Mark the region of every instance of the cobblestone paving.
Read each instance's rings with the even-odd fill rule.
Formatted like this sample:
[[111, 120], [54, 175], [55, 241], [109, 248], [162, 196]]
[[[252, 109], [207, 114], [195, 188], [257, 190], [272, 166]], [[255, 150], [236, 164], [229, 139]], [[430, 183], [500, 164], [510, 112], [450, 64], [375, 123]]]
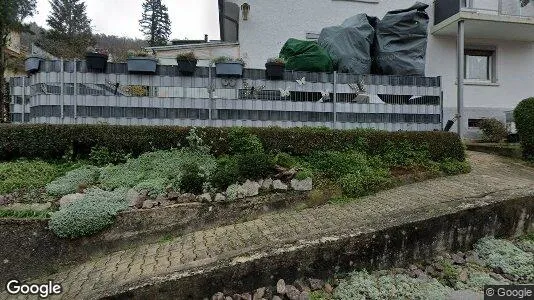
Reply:
[[[508, 159], [481, 153], [469, 152], [469, 158], [474, 170], [469, 174], [432, 180], [399, 187], [364, 198], [346, 205], [326, 205], [318, 208], [267, 214], [252, 221], [195, 232], [176, 238], [169, 242], [143, 245], [135, 248], [116, 252], [71, 268], [48, 277], [29, 281], [40, 283], [51, 279], [61, 284], [64, 290], [61, 299], [93, 299], [98, 298], [109, 289], [140, 282], [145, 278], [152, 278], [186, 270], [243, 254], [284, 243], [327, 235], [333, 232], [346, 232], [353, 228], [364, 226], [369, 219], [384, 218], [394, 211], [415, 209], [439, 203], [457, 200], [467, 197], [475, 197], [499, 191], [516, 188], [534, 189], [534, 169]], [[12, 299], [5, 293], [0, 295], [0, 299]]]

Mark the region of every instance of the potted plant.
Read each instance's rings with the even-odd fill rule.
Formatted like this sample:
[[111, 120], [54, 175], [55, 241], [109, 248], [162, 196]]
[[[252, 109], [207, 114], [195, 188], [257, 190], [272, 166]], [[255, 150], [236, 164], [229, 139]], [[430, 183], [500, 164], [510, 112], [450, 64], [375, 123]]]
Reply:
[[85, 55], [87, 68], [89, 71], [100, 72], [105, 72], [109, 56], [108, 50], [100, 49], [89, 48]]
[[177, 58], [177, 62], [178, 70], [182, 75], [191, 75], [195, 72], [198, 60], [193, 52], [188, 52], [184, 53], [178, 54]]
[[269, 79], [282, 79], [284, 74], [285, 68], [285, 61], [283, 58], [277, 57], [279, 58], [270, 58], [268, 59], [266, 65], [265, 63], [266, 71], [266, 77]]
[[141, 50], [139, 51], [128, 51], [128, 57], [127, 62], [128, 72], [133, 73], [152, 73], [152, 74], [156, 73], [157, 64], [158, 60], [152, 55], [146, 51]]
[[25, 60], [25, 71], [28, 73], [35, 73], [39, 71], [41, 61], [45, 60], [44, 59], [42, 56], [33, 54], [31, 55], [29, 55]]
[[220, 77], [242, 77], [243, 73], [243, 69], [245, 64], [242, 58], [233, 58], [225, 56], [214, 58], [213, 62], [216, 67], [216, 75]]

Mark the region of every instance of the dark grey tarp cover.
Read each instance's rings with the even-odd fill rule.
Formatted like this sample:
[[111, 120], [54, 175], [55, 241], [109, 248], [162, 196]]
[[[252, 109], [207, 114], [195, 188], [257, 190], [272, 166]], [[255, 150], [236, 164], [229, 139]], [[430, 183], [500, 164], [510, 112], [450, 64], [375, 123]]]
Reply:
[[359, 14], [347, 19], [339, 26], [326, 27], [321, 32], [317, 43], [327, 51], [333, 62], [334, 68], [341, 72], [357, 74], [369, 74], [371, 70], [371, 47], [374, 42], [375, 30], [369, 22], [367, 15], [363, 14]]
[[405, 9], [391, 11], [386, 14], [383, 19], [378, 22], [376, 30], [377, 50], [375, 60], [379, 74], [388, 75], [411, 75], [424, 76], [425, 72], [425, 60], [427, 44], [427, 29], [429, 21], [429, 17], [425, 11], [430, 6], [421, 2], [417, 2], [412, 7]]

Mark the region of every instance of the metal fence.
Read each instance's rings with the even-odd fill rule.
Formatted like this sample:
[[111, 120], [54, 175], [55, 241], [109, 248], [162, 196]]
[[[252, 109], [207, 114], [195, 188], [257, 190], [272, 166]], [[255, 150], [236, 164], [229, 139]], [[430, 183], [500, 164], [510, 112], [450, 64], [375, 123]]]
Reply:
[[282, 80], [266, 80], [264, 70], [245, 69], [243, 78], [219, 78], [214, 76], [214, 69], [200, 67], [192, 77], [179, 76], [175, 66], [159, 66], [156, 75], [143, 75], [127, 74], [126, 64], [108, 64], [107, 73], [92, 73], [87, 71], [84, 62], [44, 61], [39, 72], [28, 77], [12, 78], [11, 83], [11, 109], [13, 122], [63, 124], [88, 124], [103, 123], [127, 125], [233, 126], [265, 127], [270, 126], [290, 127], [305, 126], [324, 126], [332, 128], [372, 128], [392, 131], [405, 130], [427, 131], [442, 129], [442, 98], [440, 77], [354, 75], [331, 73], [286, 72]]

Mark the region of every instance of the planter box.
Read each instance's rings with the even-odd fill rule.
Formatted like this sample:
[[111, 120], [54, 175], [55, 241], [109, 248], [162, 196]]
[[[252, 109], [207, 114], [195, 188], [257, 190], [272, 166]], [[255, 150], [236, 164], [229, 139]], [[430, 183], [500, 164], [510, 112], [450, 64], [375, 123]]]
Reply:
[[190, 76], [194, 74], [196, 70], [197, 62], [199, 61], [195, 60], [178, 60], [177, 58], [177, 65], [179, 73], [183, 75], [188, 75]]
[[240, 62], [226, 62], [222, 63], [216, 63], [216, 75], [220, 77], [242, 77], [243, 73], [243, 64]]
[[285, 66], [284, 64], [272, 63], [267, 63], [265, 64], [266, 70], [266, 77], [269, 79], [283, 79], [284, 72], [285, 70]]
[[41, 60], [42, 62], [43, 58], [35, 56], [31, 56], [25, 59], [25, 71], [28, 73], [34, 73], [39, 71]]
[[156, 73], [156, 71], [158, 60], [154, 58], [144, 57], [130, 57], [132, 58], [128, 58], [127, 62], [128, 72], [133, 73], [152, 73], [152, 74]]
[[86, 55], [86, 59], [87, 69], [90, 71], [96, 71], [105, 72], [106, 70], [107, 63], [108, 59], [108, 55], [104, 54], [94, 53], [87, 53]]

